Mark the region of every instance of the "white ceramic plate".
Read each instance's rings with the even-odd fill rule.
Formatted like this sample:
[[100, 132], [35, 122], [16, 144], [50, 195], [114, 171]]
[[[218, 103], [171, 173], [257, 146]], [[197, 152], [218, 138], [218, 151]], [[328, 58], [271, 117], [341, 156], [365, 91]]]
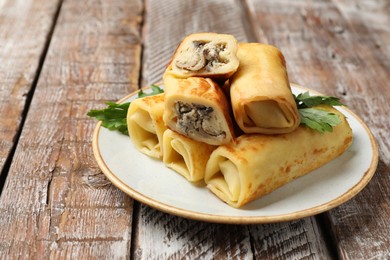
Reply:
[[[350, 199], [363, 189], [372, 177], [376, 169], [378, 160], [377, 146], [372, 134], [360, 118], [348, 109], [341, 107], [340, 111], [345, 114], [353, 131], [354, 139], [350, 148], [341, 156], [320, 168], [314, 171], [239, 209], [233, 208], [221, 201], [205, 187], [197, 186], [190, 183], [180, 175], [164, 166], [162, 162], [148, 157], [135, 149], [129, 137], [114, 131], [107, 130], [98, 123], [93, 136], [93, 149], [95, 157], [99, 166], [108, 179], [117, 187], [135, 199], [145, 204], [162, 211], [187, 218], [205, 221], [223, 223], [266, 223], [292, 220], [317, 214], [338, 206]], [[308, 90], [296, 85], [291, 85], [295, 94]], [[130, 101], [136, 98], [136, 92], [118, 102]], [[319, 93], [309, 90], [314, 95]]]

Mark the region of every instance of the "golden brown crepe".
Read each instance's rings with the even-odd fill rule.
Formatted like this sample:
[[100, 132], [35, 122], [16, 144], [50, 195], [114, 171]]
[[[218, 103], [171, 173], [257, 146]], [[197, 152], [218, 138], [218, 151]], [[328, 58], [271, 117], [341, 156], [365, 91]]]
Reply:
[[128, 131], [132, 141], [137, 149], [143, 153], [151, 157], [162, 159], [162, 137], [166, 127], [163, 121], [164, 101], [164, 94], [160, 94], [158, 95], [145, 97], [136, 99], [130, 104], [127, 116]]
[[247, 203], [263, 196], [286, 184], [294, 179], [306, 174], [341, 155], [352, 144], [352, 131], [344, 116], [333, 107], [321, 108], [336, 113], [342, 118], [342, 123], [334, 127], [332, 132], [321, 133], [302, 126], [290, 133], [278, 135], [266, 135], [256, 134], [239, 136], [236, 142], [218, 147], [212, 154], [207, 164], [205, 179], [208, 188], [222, 200], [234, 207], [241, 207]]
[[217, 84], [208, 78], [192, 77], [184, 79], [178, 79], [171, 75], [164, 74], [165, 96], [165, 106], [163, 119], [168, 128], [174, 131], [200, 142], [202, 142], [213, 145], [219, 145], [232, 141], [234, 135], [232, 121], [229, 112], [229, 104], [227, 99], [223, 92]]
[[212, 33], [195, 33], [197, 34], [192, 34], [183, 39], [173, 56], [170, 64], [166, 71], [177, 77], [183, 78], [197, 76], [212, 78], [227, 79], [237, 70], [238, 62], [236, 55], [237, 49], [237, 41], [232, 35]]
[[240, 65], [237, 71], [230, 80], [230, 96], [235, 119], [240, 128], [246, 133], [278, 134], [291, 132], [299, 126], [300, 119], [296, 104], [292, 95], [287, 73], [285, 61], [283, 56], [279, 49], [273, 46], [257, 43], [240, 43], [238, 49], [237, 55]]
[[182, 135], [167, 129], [163, 135], [163, 161], [166, 166], [174, 170], [186, 178], [189, 182], [195, 182], [202, 181], [204, 178], [206, 164], [212, 152], [216, 147], [205, 143], [195, 141]]

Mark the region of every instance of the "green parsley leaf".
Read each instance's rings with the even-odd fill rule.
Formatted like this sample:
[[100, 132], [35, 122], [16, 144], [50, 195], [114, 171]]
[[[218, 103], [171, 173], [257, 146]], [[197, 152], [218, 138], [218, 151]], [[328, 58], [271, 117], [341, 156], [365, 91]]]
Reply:
[[128, 134], [126, 118], [128, 109], [130, 102], [122, 103], [123, 104], [118, 104], [111, 102], [106, 103], [107, 107], [100, 110], [90, 110], [87, 114], [88, 116], [93, 117], [102, 122], [102, 126], [111, 130], [117, 130], [124, 134]]
[[332, 132], [333, 130], [333, 126], [335, 126], [341, 123], [341, 120], [338, 115], [324, 110], [313, 108], [304, 108], [298, 110], [300, 114], [301, 118], [301, 124], [305, 125], [310, 128], [314, 130], [318, 131], [322, 133], [327, 132]]
[[164, 92], [165, 91], [158, 86], [154, 84], [152, 84], [151, 87], [152, 92], [150, 93], [146, 93], [142, 90], [143, 89], [139, 90], [138, 94], [138, 98], [140, 98], [148, 96], [153, 96]]
[[293, 95], [298, 108], [306, 108], [315, 106], [319, 105], [323, 105], [338, 106], [343, 105], [340, 101], [340, 99], [335, 97], [329, 96], [310, 96], [309, 92], [306, 92], [302, 93], [297, 96]]
[[[131, 102], [127, 102], [119, 104], [112, 102], [106, 102], [107, 107], [99, 110], [90, 110], [87, 115], [96, 119], [102, 122], [102, 126], [110, 130], [117, 130], [123, 134], [128, 135], [127, 121], [127, 112]], [[164, 92], [165, 91], [158, 86], [153, 84], [151, 87], [152, 92], [148, 93], [143, 92], [145, 91], [139, 90], [137, 98], [141, 98], [143, 97], [156, 95]]]
[[310, 96], [309, 92], [305, 92], [298, 95], [293, 95], [301, 117], [301, 124], [306, 126], [314, 130], [318, 131], [322, 133], [327, 132], [333, 132], [333, 127], [341, 123], [339, 116], [333, 113], [313, 107], [320, 105], [339, 106], [343, 105], [338, 98], [329, 96]]

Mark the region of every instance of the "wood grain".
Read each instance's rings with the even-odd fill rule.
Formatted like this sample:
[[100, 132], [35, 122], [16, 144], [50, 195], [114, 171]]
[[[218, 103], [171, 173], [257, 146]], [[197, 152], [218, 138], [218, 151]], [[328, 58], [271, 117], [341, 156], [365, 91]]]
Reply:
[[248, 7], [255, 25], [256, 34], [259, 40], [271, 43], [281, 48], [285, 54], [288, 65], [290, 78], [295, 82], [328, 94], [341, 97], [344, 103], [360, 116], [369, 126], [378, 142], [379, 148], [379, 166], [373, 179], [365, 189], [352, 200], [326, 214], [329, 219], [328, 228], [333, 231], [334, 244], [338, 250], [339, 258], [356, 259], [388, 258], [390, 254], [390, 209], [387, 202], [390, 196], [389, 182], [390, 160], [389, 154], [390, 140], [387, 112], [390, 108], [388, 102], [390, 95], [388, 88], [390, 66], [389, 49], [390, 33], [389, 28], [390, 22], [389, 1], [373, 1], [315, 1], [262, 1], [248, 0]]
[[134, 244], [134, 258], [138, 259], [239, 259], [252, 258], [248, 231], [245, 226], [212, 224], [208, 223], [190, 220], [166, 214], [152, 209], [145, 205], [141, 205], [138, 223], [135, 231]]
[[[390, 194], [390, 136], [388, 115], [390, 94], [388, 88], [390, 65], [390, 5], [388, 0], [323, 0], [319, 1], [301, 0], [232, 0], [166, 1], [148, 0], [80, 1], [72, 0], [44, 1], [4, 1], [0, 3], [0, 112], [4, 116], [0, 129], [0, 170], [7, 178], [0, 199], [0, 259], [32, 258], [119, 259], [269, 259], [387, 259], [390, 255], [390, 208], [388, 203]], [[369, 125], [378, 141], [380, 161], [374, 178], [362, 192], [347, 203], [319, 216], [288, 222], [263, 225], [222, 225], [190, 220], [166, 214], [134, 201], [112, 185], [98, 169], [92, 154], [91, 138], [96, 122], [85, 116], [89, 109], [103, 107], [105, 101], [116, 101], [139, 87], [160, 81], [163, 72], [177, 45], [188, 33], [210, 31], [233, 34], [240, 41], [257, 41], [273, 44], [279, 47], [285, 55], [291, 81], [327, 94], [338, 96]]]
[[362, 258], [385, 259], [390, 257], [390, 207], [388, 202], [390, 198], [389, 178], [390, 166], [390, 137], [388, 112], [390, 108], [388, 101], [390, 97], [389, 88], [390, 54], [390, 5], [389, 1], [377, 1], [374, 6], [371, 1], [341, 1], [336, 3], [341, 15], [348, 24], [348, 32], [352, 43], [356, 46], [355, 52], [358, 60], [358, 65], [348, 70], [348, 74], [353, 78], [360, 95], [350, 95], [348, 100], [357, 111], [362, 114], [374, 133], [378, 142], [380, 159], [378, 169], [370, 185], [348, 205], [339, 208], [330, 212], [329, 216], [335, 235], [339, 252], [344, 258], [355, 259]]
[[254, 255], [254, 259], [334, 259], [335, 256], [328, 249], [325, 245], [329, 241], [326, 241], [326, 237], [321, 230], [321, 228], [315, 218], [310, 217], [301, 220], [288, 222], [264, 225], [257, 225], [251, 226], [250, 231], [251, 241], [253, 241]]
[[23, 111], [27, 109], [30, 96], [34, 86], [34, 80], [38, 75], [40, 68], [40, 58], [44, 55], [46, 42], [50, 36], [51, 27], [60, 1], [17, 1], [7, 0], [0, 3], [0, 112], [2, 119], [2, 123], [0, 126], [0, 174], [8, 169], [3, 169], [7, 160], [11, 155], [14, 145], [17, 140], [23, 117]]
[[140, 68], [141, 51], [140, 32], [142, 5], [141, 1], [82, 1], [68, 0], [63, 3], [40, 76], [0, 201], [0, 256], [12, 259], [20, 257], [38, 259], [51, 257], [80, 259], [91, 258], [127, 258], [130, 254], [132, 211], [133, 201], [109, 183], [97, 167], [92, 154], [91, 137], [96, 122], [86, 116], [87, 111], [94, 108], [102, 107], [105, 101], [115, 101], [132, 91], [138, 88], [138, 75]]
[[[270, 258], [275, 258], [291, 256], [302, 256], [310, 258], [330, 258], [330, 254], [318, 229], [315, 219], [269, 225], [221, 225], [205, 223], [181, 218], [162, 213], [141, 204], [137, 217], [137, 222], [133, 244], [134, 256], [141, 259], [195, 258], [210, 259], [214, 258], [221, 259], [233, 258], [238, 259], [250, 259], [256, 256], [266, 256]], [[207, 31], [232, 34], [240, 41], [249, 41], [253, 40], [244, 8], [238, 1], [215, 0], [211, 1], [163, 1], [152, 0], [146, 2], [145, 11], [146, 16], [143, 31], [144, 53], [143, 57], [142, 80], [145, 85], [160, 81], [166, 66], [180, 41], [188, 34], [196, 32]], [[268, 230], [267, 236], [262, 238], [262, 231]], [[265, 244], [264, 239], [269, 239], [273, 243]], [[294, 231], [299, 228], [299, 235]], [[262, 253], [258, 249], [263, 249]]]

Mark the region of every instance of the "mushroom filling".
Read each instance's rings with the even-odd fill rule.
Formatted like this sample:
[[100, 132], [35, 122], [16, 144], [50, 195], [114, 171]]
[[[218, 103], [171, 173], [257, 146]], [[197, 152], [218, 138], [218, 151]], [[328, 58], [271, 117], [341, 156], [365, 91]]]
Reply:
[[177, 120], [176, 127], [184, 133], [189, 136], [195, 136], [220, 138], [225, 139], [226, 133], [220, 129], [220, 125], [212, 107], [208, 107], [203, 105], [191, 103], [191, 104], [178, 101], [175, 105], [175, 108], [177, 116]]
[[226, 43], [214, 43], [210, 42], [194, 41], [193, 44], [181, 52], [178, 56], [175, 61], [176, 66], [179, 68], [191, 71], [198, 71], [203, 69], [207, 71], [211, 71], [212, 69], [223, 65], [229, 63], [226, 59], [221, 57], [221, 52], [224, 52], [226, 48]]

